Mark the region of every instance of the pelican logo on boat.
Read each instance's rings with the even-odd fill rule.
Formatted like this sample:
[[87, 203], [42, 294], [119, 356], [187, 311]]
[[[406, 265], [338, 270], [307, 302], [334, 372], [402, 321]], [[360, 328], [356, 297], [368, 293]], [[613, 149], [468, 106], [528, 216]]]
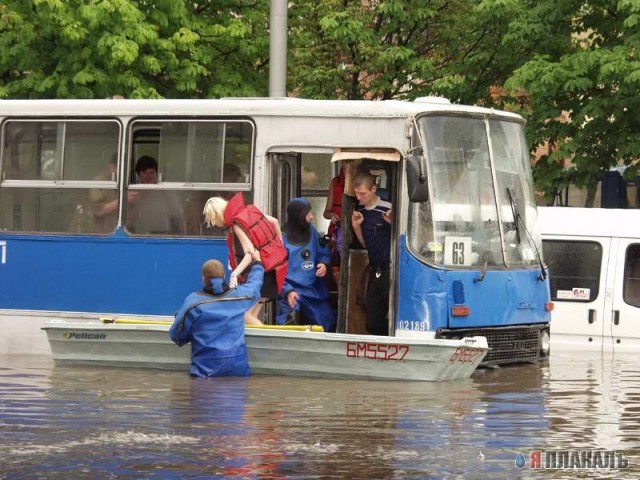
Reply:
[[106, 334], [102, 333], [98, 333], [76, 332], [64, 332], [64, 338], [68, 340], [102, 340], [106, 339]]

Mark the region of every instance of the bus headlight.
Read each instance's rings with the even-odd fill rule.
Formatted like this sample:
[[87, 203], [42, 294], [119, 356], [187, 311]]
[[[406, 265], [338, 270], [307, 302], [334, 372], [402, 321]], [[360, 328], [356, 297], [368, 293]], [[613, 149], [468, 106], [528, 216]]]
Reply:
[[540, 353], [542, 357], [545, 357], [549, 355], [550, 349], [550, 336], [548, 331], [546, 330], [545, 330], [541, 332], [540, 343]]

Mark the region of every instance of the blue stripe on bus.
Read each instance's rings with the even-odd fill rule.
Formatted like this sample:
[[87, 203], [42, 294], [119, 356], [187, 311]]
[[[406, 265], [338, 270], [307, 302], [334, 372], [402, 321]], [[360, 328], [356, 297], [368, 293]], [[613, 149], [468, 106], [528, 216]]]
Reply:
[[223, 238], [198, 239], [185, 239], [129, 237], [120, 232], [108, 237], [42, 235], [38, 236], [16, 235], [3, 235], [7, 251], [6, 263], [1, 265], [0, 309], [11, 309], [105, 313], [124, 313], [158, 315], [173, 315], [180, 307], [186, 295], [201, 287], [200, 268], [205, 259], [216, 258], [227, 265], [227, 248]]

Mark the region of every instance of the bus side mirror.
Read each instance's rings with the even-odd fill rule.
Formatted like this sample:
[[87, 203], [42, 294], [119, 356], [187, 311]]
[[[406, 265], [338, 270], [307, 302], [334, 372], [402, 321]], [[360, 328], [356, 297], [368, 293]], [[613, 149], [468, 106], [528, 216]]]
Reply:
[[407, 157], [406, 177], [407, 177], [408, 194], [410, 202], [418, 203], [428, 201], [429, 198], [426, 169], [426, 161], [423, 155], [418, 156], [411, 156]]

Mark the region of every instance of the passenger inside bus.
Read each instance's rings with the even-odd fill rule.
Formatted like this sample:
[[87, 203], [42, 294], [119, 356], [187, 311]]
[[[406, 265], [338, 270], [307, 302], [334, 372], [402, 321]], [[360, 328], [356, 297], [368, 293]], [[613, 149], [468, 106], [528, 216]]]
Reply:
[[389, 328], [387, 315], [389, 306], [390, 290], [390, 254], [392, 211], [390, 202], [381, 199], [377, 194], [376, 178], [370, 172], [361, 170], [356, 175], [354, 181], [354, 193], [358, 201], [358, 208], [352, 213], [351, 223], [354, 233], [359, 242], [367, 251], [369, 262], [369, 271], [366, 294], [366, 328], [369, 333], [375, 335], [388, 335]]
[[[94, 222], [94, 231], [98, 233], [108, 233], [116, 229], [117, 217], [119, 204], [118, 189], [91, 189], [88, 194], [91, 205], [93, 224]], [[93, 179], [97, 181], [112, 181], [116, 179], [117, 161], [117, 153], [115, 153], [103, 170]]]
[[[180, 235], [186, 233], [186, 225], [179, 197], [174, 191], [152, 189], [130, 192], [134, 195], [129, 195], [129, 208], [127, 218], [127, 227], [133, 234], [165, 234]], [[139, 184], [158, 184], [158, 163], [153, 157], [146, 155], [139, 158], [134, 167]]]
[[[114, 231], [117, 225], [119, 202], [119, 196], [117, 188], [110, 188], [102, 189], [96, 188], [89, 190], [88, 196], [91, 206], [91, 210], [93, 225], [92, 232], [99, 233], [109, 233]], [[96, 176], [93, 179], [100, 182], [111, 181], [115, 182], [117, 177], [117, 153], [114, 153], [105, 168]], [[130, 191], [128, 194], [128, 201], [131, 202], [138, 194]]]
[[[237, 190], [191, 190], [185, 196], [184, 205], [184, 209], [187, 228], [187, 235], [202, 236], [224, 236], [226, 233], [224, 228], [216, 227], [212, 225], [207, 225], [202, 218], [202, 207], [210, 197], [218, 196], [228, 201], [234, 196]], [[236, 184], [243, 183], [247, 181], [240, 166], [232, 162], [225, 162], [223, 168], [222, 181], [226, 184]]]
[[[224, 164], [223, 180], [224, 183], [240, 183], [244, 182], [244, 177], [240, 168], [236, 163], [229, 162]], [[231, 191], [227, 193], [232, 193]]]
[[325, 209], [323, 213], [324, 218], [329, 220], [330, 222], [327, 234], [329, 235], [331, 241], [330, 245], [331, 253], [331, 268], [338, 268], [340, 265], [340, 261], [342, 237], [341, 217], [342, 215], [342, 197], [344, 193], [345, 183], [345, 176], [344, 167], [341, 167], [338, 175], [331, 180], [329, 187]]
[[292, 323], [321, 325], [325, 331], [335, 331], [336, 325], [336, 313], [329, 302], [329, 291], [326, 280], [330, 259], [330, 253], [327, 243], [312, 224], [314, 218], [309, 201], [304, 198], [294, 198], [287, 204], [287, 220], [284, 226], [283, 240], [288, 253], [288, 268], [284, 286], [282, 291], [278, 298], [278, 304], [277, 323], [281, 325]]

